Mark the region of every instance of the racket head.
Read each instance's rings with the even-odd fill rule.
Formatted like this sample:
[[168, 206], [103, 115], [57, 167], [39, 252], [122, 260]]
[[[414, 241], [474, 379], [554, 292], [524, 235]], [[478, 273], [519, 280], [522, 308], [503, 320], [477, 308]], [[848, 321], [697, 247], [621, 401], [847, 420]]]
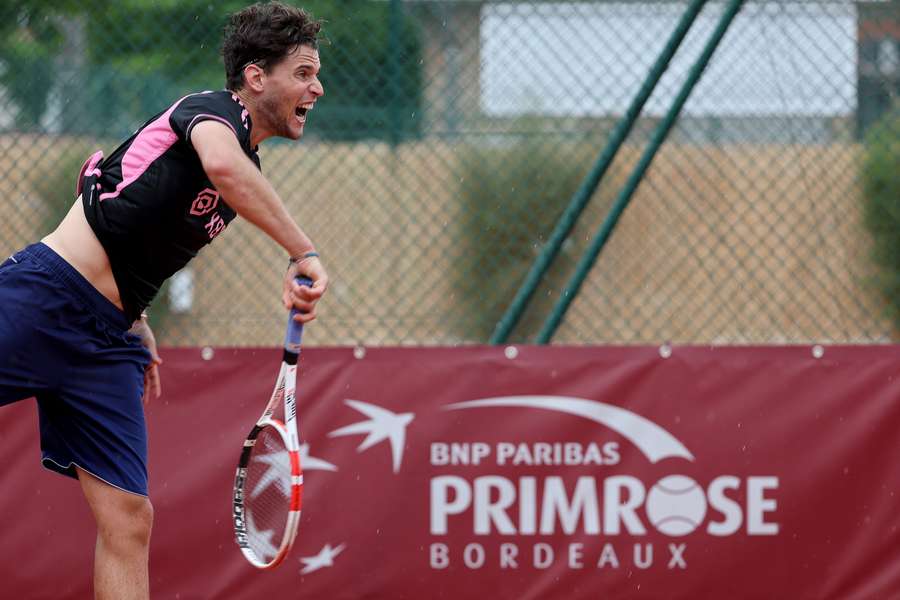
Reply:
[[253, 566], [263, 569], [276, 567], [284, 558], [294, 542], [300, 517], [302, 502], [302, 474], [299, 451], [291, 448], [290, 438], [284, 425], [275, 419], [271, 419], [263, 424], [255, 426], [245, 442], [236, 473], [234, 486], [233, 519], [236, 541], [245, 557]]

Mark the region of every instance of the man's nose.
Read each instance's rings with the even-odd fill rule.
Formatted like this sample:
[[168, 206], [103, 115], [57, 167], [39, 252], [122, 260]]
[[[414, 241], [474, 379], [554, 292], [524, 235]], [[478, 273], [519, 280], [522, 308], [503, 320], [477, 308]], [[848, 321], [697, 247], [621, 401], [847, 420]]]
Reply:
[[312, 93], [319, 97], [324, 95], [324, 88], [320, 80], [317, 77], [311, 88]]

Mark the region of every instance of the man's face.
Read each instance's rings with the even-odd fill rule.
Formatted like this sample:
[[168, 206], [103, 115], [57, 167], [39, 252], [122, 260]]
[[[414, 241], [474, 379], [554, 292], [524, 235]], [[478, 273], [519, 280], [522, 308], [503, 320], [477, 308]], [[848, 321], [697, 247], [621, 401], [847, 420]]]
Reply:
[[274, 135], [296, 140], [302, 136], [307, 115], [318, 98], [324, 94], [324, 89], [318, 78], [320, 63], [318, 51], [306, 45], [298, 47], [265, 74], [263, 93], [259, 100], [259, 116], [264, 122], [260, 124]]

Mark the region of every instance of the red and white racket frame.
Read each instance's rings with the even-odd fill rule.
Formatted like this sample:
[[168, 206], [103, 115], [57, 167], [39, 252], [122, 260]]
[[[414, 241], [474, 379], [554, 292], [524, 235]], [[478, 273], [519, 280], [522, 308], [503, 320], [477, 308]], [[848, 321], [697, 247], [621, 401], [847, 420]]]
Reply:
[[[279, 565], [288, 554], [296, 537], [301, 514], [303, 479], [300, 458], [296, 403], [296, 377], [303, 326], [294, 320], [297, 311], [292, 310], [289, 318], [282, 363], [275, 387], [266, 408], [245, 440], [238, 464], [233, 491], [232, 514], [236, 541], [244, 556], [251, 565], [261, 569], [271, 569]], [[289, 454], [291, 477], [284, 536], [275, 556], [268, 562], [261, 559], [250, 547], [247, 537], [247, 525], [244, 487], [251, 453], [260, 433], [266, 427], [271, 427], [280, 435]], [[272, 417], [283, 398], [285, 422]], [[297, 279], [301, 285], [312, 285], [311, 281], [307, 279]]]

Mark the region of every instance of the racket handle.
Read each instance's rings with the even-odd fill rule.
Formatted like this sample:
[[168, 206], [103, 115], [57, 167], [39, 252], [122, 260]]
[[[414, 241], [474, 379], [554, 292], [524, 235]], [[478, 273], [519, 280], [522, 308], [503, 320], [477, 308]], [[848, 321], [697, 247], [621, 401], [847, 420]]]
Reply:
[[[286, 351], [295, 354], [299, 354], [303, 330], [303, 324], [294, 320], [294, 317], [300, 312], [295, 308], [291, 308], [289, 316], [288, 324], [284, 347]], [[301, 286], [312, 287], [313, 283], [309, 278], [303, 277], [298, 277], [294, 280]]]

